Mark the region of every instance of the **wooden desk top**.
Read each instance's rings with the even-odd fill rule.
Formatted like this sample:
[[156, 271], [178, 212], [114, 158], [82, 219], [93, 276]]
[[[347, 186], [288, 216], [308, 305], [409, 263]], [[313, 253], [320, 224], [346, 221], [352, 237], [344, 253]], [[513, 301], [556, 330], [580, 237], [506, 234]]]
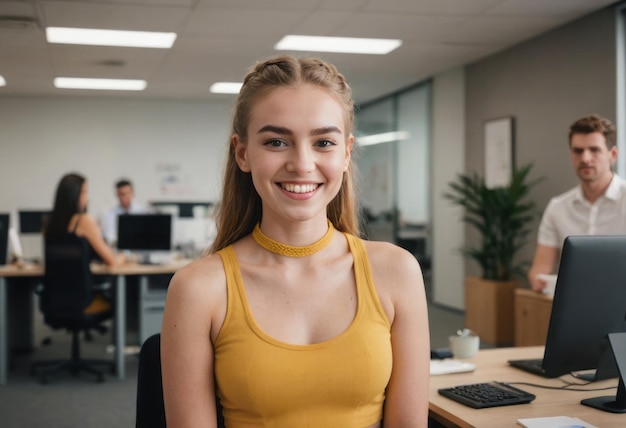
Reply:
[[5, 265], [0, 265], [0, 277], [35, 277], [42, 276], [44, 271], [42, 265], [36, 264], [26, 264], [22, 266], [19, 266], [15, 264], [9, 264]]
[[[188, 259], [178, 259], [171, 263], [159, 265], [145, 265], [134, 263], [126, 263], [122, 265], [111, 267], [97, 263], [91, 264], [91, 269], [94, 274], [129, 275], [148, 275], [173, 273], [193, 260]], [[29, 264], [19, 267], [14, 264], [0, 266], [0, 277], [38, 277], [43, 276], [44, 272], [43, 265]]]
[[516, 296], [521, 296], [530, 298], [542, 301], [551, 302], [553, 301], [553, 296], [551, 295], [535, 291], [531, 289], [522, 288], [518, 288], [514, 290]]
[[187, 259], [178, 259], [166, 264], [148, 264], [126, 263], [112, 268], [102, 264], [92, 264], [91, 269], [93, 273], [98, 274], [125, 275], [147, 275], [162, 274], [175, 273], [177, 270], [190, 263], [193, 260]]
[[[616, 388], [599, 391], [580, 392], [547, 389], [526, 385], [512, 385], [536, 395], [536, 399], [529, 404], [516, 405], [482, 409], [474, 409], [455, 402], [438, 394], [437, 389], [465, 384], [493, 381], [499, 381], [507, 383], [516, 382], [527, 382], [540, 385], [563, 386], [562, 380], [580, 383], [568, 375], [555, 379], [542, 378], [509, 366], [506, 360], [513, 359], [538, 358], [543, 357], [543, 346], [533, 347], [503, 348], [482, 350], [473, 358], [466, 360], [475, 363], [477, 367], [474, 372], [433, 376], [430, 379], [429, 409], [433, 418], [451, 422], [451, 426], [489, 428], [520, 427], [516, 423], [517, 419], [556, 416], [577, 417], [588, 423], [604, 428], [626, 427], [626, 414], [614, 414], [605, 412], [580, 404], [581, 399], [600, 396], [615, 396]], [[583, 389], [594, 389], [618, 385], [616, 378], [579, 387]]]

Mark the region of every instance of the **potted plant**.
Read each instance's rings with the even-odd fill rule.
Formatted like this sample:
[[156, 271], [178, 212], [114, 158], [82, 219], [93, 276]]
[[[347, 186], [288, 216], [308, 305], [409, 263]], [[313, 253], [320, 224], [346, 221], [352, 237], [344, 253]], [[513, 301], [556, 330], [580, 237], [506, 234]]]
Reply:
[[465, 287], [466, 327], [477, 332], [486, 343], [497, 344], [512, 344], [514, 337], [514, 292], [518, 285], [514, 277], [524, 275], [528, 262], [516, 260], [516, 256], [526, 243], [531, 232], [530, 225], [535, 217], [535, 203], [526, 199], [530, 190], [540, 179], [528, 183], [528, 177], [533, 165], [528, 165], [513, 171], [508, 186], [493, 188], [487, 187], [484, 178], [475, 173], [471, 175], [458, 174], [456, 179], [449, 184], [449, 190], [444, 196], [455, 204], [462, 207], [464, 211], [463, 221], [478, 231], [480, 237], [478, 245], [462, 247], [462, 253], [479, 264], [481, 271], [481, 277], [467, 277]]

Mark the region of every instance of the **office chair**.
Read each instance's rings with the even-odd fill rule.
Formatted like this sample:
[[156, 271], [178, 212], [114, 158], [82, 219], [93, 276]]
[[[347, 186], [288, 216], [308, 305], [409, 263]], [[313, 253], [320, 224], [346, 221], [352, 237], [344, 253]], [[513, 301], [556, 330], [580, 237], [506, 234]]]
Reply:
[[44, 316], [44, 322], [54, 329], [65, 329], [72, 334], [71, 359], [36, 362], [31, 365], [31, 374], [37, 375], [42, 383], [47, 383], [50, 376], [62, 371], [69, 371], [75, 375], [85, 372], [95, 375], [97, 381], [102, 383], [105, 374], [95, 367], [102, 366], [114, 372], [114, 362], [110, 360], [88, 360], [80, 358], [80, 346], [79, 333], [93, 329], [105, 334], [106, 329], [102, 322], [113, 317], [113, 310], [109, 308], [93, 313], [85, 314], [84, 309], [92, 302], [94, 285], [90, 269], [91, 249], [87, 241], [72, 234], [55, 237], [46, 237], [44, 245], [45, 259], [45, 271], [41, 288], [38, 292], [40, 302], [39, 307]]
[[[136, 414], [136, 428], [166, 428], [166, 423], [163, 394], [161, 368], [160, 345], [160, 334], [158, 333], [151, 336], [146, 339], [141, 348], [139, 356], [137, 387]], [[218, 428], [225, 428], [221, 405], [216, 395], [216, 401], [217, 423]]]

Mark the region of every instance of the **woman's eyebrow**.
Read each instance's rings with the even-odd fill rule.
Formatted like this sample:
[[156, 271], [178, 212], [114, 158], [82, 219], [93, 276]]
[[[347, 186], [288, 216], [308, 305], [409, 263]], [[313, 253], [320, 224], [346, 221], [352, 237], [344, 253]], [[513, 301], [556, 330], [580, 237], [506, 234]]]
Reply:
[[287, 128], [282, 127], [274, 125], [265, 125], [257, 131], [257, 135], [265, 132], [269, 132], [276, 133], [282, 135], [290, 135], [294, 134]]
[[337, 133], [341, 134], [342, 133], [341, 129], [335, 126], [326, 126], [328, 127], [324, 127], [313, 129], [310, 133], [310, 135], [321, 135], [331, 133]]
[[[265, 125], [258, 130], [256, 134], [260, 134], [266, 132], [270, 132], [275, 133], [281, 135], [293, 135], [293, 132], [289, 129], [284, 127], [273, 125]], [[322, 127], [311, 130], [310, 135], [314, 136], [317, 135], [321, 135], [331, 133], [336, 133], [341, 134], [342, 132], [340, 128], [336, 126], [325, 126], [327, 127]]]

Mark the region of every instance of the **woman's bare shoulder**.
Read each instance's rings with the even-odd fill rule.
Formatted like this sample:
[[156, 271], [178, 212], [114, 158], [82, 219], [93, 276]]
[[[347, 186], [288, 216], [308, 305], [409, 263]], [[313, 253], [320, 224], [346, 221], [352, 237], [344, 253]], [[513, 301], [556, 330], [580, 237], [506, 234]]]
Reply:
[[409, 287], [413, 284], [423, 284], [422, 273], [420, 266], [415, 256], [406, 250], [398, 246], [388, 242], [376, 241], [363, 241], [365, 246], [370, 264], [370, 268], [375, 281], [377, 284], [390, 291], [390, 289], [401, 290], [405, 287]]
[[363, 240], [369, 259], [371, 264], [379, 265], [386, 265], [390, 264], [394, 266], [406, 266], [406, 268], [412, 268], [419, 267], [417, 260], [412, 254], [403, 248], [389, 242], [383, 241], [373, 241]]
[[100, 230], [98, 224], [94, 218], [90, 214], [86, 213], [79, 214], [75, 214], [70, 221], [69, 226], [70, 231], [75, 230], [79, 236], [85, 236], [89, 238], [96, 235], [100, 236]]
[[183, 293], [192, 298], [196, 296], [216, 293], [224, 289], [226, 279], [223, 264], [219, 255], [215, 254], [211, 254], [200, 258], [179, 269], [172, 278], [168, 292]]
[[74, 227], [83, 228], [87, 228], [98, 227], [95, 220], [90, 214], [86, 213], [77, 213], [72, 216], [69, 223], [70, 229], [74, 229]]
[[177, 271], [170, 282], [168, 289], [162, 330], [166, 335], [174, 329], [179, 333], [185, 331], [210, 332], [212, 338], [216, 337], [225, 316], [227, 301], [226, 279], [223, 266], [219, 255], [212, 254], [194, 261]]

